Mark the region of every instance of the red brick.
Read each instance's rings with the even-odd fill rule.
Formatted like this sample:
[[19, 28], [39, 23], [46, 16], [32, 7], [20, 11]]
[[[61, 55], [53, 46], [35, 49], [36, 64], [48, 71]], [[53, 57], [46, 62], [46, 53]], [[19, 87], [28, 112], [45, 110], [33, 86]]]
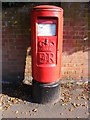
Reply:
[[[24, 73], [25, 77], [28, 76], [30, 76], [32, 72], [31, 67], [31, 59], [29, 54], [27, 57], [27, 51], [30, 46], [31, 40], [30, 31], [27, 30], [30, 28], [30, 17], [29, 10], [26, 14], [23, 9], [23, 14], [22, 14], [18, 12], [17, 16], [19, 21], [21, 21], [21, 24], [14, 25], [12, 26], [13, 21], [11, 21], [12, 14], [10, 14], [8, 13], [3, 20], [2, 25], [3, 25], [2, 36], [2, 43], [3, 55], [2, 57], [3, 61], [3, 73], [6, 74], [5, 72], [10, 75], [17, 74], [25, 72]], [[85, 16], [86, 15], [82, 15], [81, 13], [80, 20], [77, 21], [76, 22], [77, 18], [76, 19], [73, 13], [70, 17], [70, 15], [64, 15], [64, 19], [63, 34], [63, 48], [62, 59], [62, 63], [61, 78], [63, 79], [67, 79], [68, 77], [73, 79], [77, 79], [80, 80], [83, 75], [84, 78], [88, 78], [88, 72], [87, 68], [88, 64], [88, 60], [87, 55], [88, 57], [88, 50], [87, 52], [83, 52], [84, 43], [83, 41], [85, 34], [86, 30], [87, 32]], [[6, 18], [6, 20], [12, 22], [7, 25], [9, 25], [6, 29], [5, 26], [5, 20]], [[13, 10], [13, 8], [10, 8], [9, 11]], [[18, 8], [15, 10], [18, 11]], [[85, 14], [85, 10], [84, 8], [84, 12]], [[16, 17], [16, 16], [17, 15], [13, 16]], [[68, 2], [67, 5], [69, 4]], [[29, 7], [31, 6], [26, 6]], [[23, 20], [23, 24], [22, 22]], [[20, 19], [21, 18], [23, 19]]]

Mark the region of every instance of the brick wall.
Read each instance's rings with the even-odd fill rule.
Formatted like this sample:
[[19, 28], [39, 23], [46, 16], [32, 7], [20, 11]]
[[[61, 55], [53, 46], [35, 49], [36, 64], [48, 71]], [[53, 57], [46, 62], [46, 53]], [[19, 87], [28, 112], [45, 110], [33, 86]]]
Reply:
[[84, 79], [88, 79], [88, 32], [87, 34], [88, 26], [88, 8], [87, 4], [83, 3], [63, 3], [62, 6], [64, 10], [64, 27], [63, 44], [63, 48], [62, 65], [62, 79], [79, 79], [77, 80]]
[[[11, 82], [12, 81], [20, 81], [24, 79], [24, 74], [26, 69], [25, 69], [27, 54], [27, 50], [29, 46], [30, 48], [30, 15], [29, 10], [30, 12], [30, 7], [24, 6], [20, 6], [22, 7], [18, 7], [14, 8], [15, 7], [3, 9], [2, 15], [3, 19], [2, 26], [2, 51], [3, 49], [2, 56], [2, 62], [3, 60], [2, 66], [3, 80], [6, 81], [8, 81], [7, 80]], [[29, 69], [29, 66], [28, 67]]]
[[[3, 49], [2, 56], [2, 65], [3, 81], [8, 81], [10, 82], [15, 81], [20, 81], [26, 79], [31, 79], [31, 53], [31, 47], [30, 28], [30, 14], [31, 6], [32, 8], [35, 4], [30, 3], [25, 5], [24, 6], [8, 8], [3, 9], [2, 14], [2, 51]], [[64, 79], [79, 79], [77, 80], [84, 79], [88, 79], [88, 42], [87, 27], [88, 19], [87, 17], [88, 11], [87, 7], [88, 8], [87, 4], [83, 3], [62, 3], [61, 5], [64, 10], [64, 22], [63, 41], [63, 46], [62, 61], [61, 78]]]
[[[0, 83], [0, 89], [1, 87], [0, 92], [1, 92], [2, 87], [1, 83], [2, 79], [2, 27], [0, 27], [0, 79], [1, 80]], [[0, 26], [2, 25], [2, 3], [0, 1]]]

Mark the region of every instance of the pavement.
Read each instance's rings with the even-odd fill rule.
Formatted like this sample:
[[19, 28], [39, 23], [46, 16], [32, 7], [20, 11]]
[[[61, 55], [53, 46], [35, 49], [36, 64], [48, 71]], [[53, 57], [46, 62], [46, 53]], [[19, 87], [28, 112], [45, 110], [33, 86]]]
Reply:
[[90, 87], [88, 83], [87, 82], [82, 83], [78, 82], [79, 83], [73, 83], [69, 81], [70, 82], [63, 83], [61, 84], [60, 91], [60, 97], [58, 101], [59, 102], [54, 103], [42, 104], [32, 103], [31, 94], [32, 85], [28, 85], [24, 84], [23, 83], [14, 85], [8, 84], [4, 84], [2, 87], [2, 92], [0, 95], [0, 111], [2, 111], [2, 118], [85, 118], [89, 119], [89, 114], [90, 110], [89, 105], [90, 101], [89, 94], [89, 89]]

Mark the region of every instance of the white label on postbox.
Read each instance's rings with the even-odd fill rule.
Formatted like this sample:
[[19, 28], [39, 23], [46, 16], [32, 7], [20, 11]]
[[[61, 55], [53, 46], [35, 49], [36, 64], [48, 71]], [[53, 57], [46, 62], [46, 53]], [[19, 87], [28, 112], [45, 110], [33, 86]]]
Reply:
[[38, 36], [55, 36], [56, 34], [56, 24], [38, 24]]

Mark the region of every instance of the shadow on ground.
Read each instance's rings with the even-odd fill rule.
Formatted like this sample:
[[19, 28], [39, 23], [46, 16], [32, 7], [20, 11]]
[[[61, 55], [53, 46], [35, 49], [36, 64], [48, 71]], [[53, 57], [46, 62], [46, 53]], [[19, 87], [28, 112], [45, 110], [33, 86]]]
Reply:
[[28, 85], [21, 83], [19, 84], [14, 84], [10, 85], [12, 84], [6, 84], [8, 85], [4, 84], [2, 86], [2, 94], [9, 95], [7, 96], [14, 97], [20, 99], [24, 101], [24, 100], [30, 102], [31, 102], [31, 97], [32, 85]]

